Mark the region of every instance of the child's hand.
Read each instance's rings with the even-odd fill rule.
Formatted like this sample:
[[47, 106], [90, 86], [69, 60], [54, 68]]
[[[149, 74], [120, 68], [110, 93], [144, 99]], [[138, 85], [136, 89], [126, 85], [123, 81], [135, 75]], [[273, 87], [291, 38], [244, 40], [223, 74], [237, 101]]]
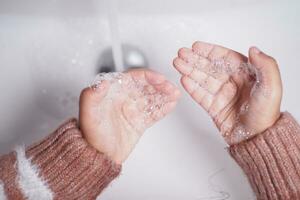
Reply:
[[80, 128], [88, 142], [99, 151], [106, 154], [117, 163], [121, 164], [129, 155], [145, 130], [156, 122], [161, 119], [172, 110], [175, 106], [180, 93], [178, 89], [160, 74], [149, 70], [141, 69], [136, 69], [125, 73], [119, 74], [116, 79], [108, 81], [104, 81], [92, 88], [87, 88], [82, 91], [80, 102]]
[[274, 124], [280, 114], [280, 106], [282, 94], [282, 88], [279, 70], [276, 61], [271, 57], [265, 54], [254, 47], [249, 49], [249, 59], [243, 55], [232, 50], [219, 46], [202, 42], [195, 42], [192, 49], [184, 48], [180, 49], [177, 57], [174, 61], [174, 66], [182, 75], [181, 81], [184, 88], [192, 97], [197, 102], [208, 112], [221, 132], [223, 136], [229, 145], [237, 143], [252, 137], [256, 134], [262, 132]]

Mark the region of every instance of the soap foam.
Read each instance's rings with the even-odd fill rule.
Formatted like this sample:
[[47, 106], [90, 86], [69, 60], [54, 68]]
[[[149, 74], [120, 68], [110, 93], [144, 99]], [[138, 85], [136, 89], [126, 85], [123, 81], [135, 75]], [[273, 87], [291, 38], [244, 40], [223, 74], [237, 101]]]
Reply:
[[[145, 80], [139, 80], [133, 79], [130, 75], [126, 73], [115, 72], [113, 73], [101, 73], [97, 75], [91, 87], [94, 88], [98, 88], [103, 81], [108, 81], [110, 85], [107, 94], [101, 102], [99, 106], [101, 117], [100, 115], [101, 123], [109, 130], [115, 130], [116, 123], [118, 127], [120, 120], [127, 120], [130, 125], [137, 131], [143, 131], [155, 121], [152, 120], [158, 118], [161, 113], [164, 106], [167, 101], [167, 96], [162, 93], [157, 91], [153, 86], [148, 84]], [[111, 116], [115, 115], [114, 112], [119, 114], [113, 118]], [[124, 115], [119, 115], [122, 113]], [[126, 119], [124, 118], [129, 117]]]
[[253, 135], [254, 135], [251, 131], [246, 128], [242, 123], [237, 123], [234, 128], [232, 132], [228, 138], [227, 136], [227, 142], [230, 144], [235, 144], [248, 139]]
[[225, 59], [214, 59], [216, 60], [212, 60], [212, 63], [210, 67], [210, 72], [215, 73], [222, 73], [231, 74], [235, 71], [234, 64], [233, 66], [230, 62], [223, 60]]
[[[250, 95], [250, 99], [253, 95], [257, 95], [257, 92], [261, 92], [260, 94], [264, 95], [268, 95], [269, 91], [263, 86], [262, 81], [262, 76], [259, 70], [255, 66], [250, 63], [241, 63], [239, 64], [231, 63], [222, 58], [223, 59], [216, 59], [211, 61], [209, 72], [213, 77], [215, 73], [216, 74], [226, 74], [230, 76], [238, 73], [239, 75], [246, 74], [249, 79], [249, 84], [252, 84]], [[230, 132], [224, 133], [224, 136], [229, 144], [236, 143], [249, 138], [255, 134], [252, 130], [248, 128], [240, 121], [241, 117], [249, 112], [250, 106], [249, 102], [246, 101], [242, 103], [240, 108], [236, 116], [236, 120], [233, 125]]]

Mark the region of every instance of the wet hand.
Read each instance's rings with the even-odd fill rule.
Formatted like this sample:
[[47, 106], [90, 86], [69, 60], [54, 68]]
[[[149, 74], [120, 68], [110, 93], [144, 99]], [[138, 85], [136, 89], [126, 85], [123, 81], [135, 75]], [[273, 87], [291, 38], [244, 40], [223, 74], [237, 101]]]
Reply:
[[101, 76], [91, 88], [87, 88], [82, 91], [80, 101], [80, 127], [87, 141], [98, 150], [113, 159], [116, 163], [120, 164], [125, 161], [146, 129], [161, 119], [166, 115], [172, 111], [175, 106], [180, 95], [178, 88], [168, 81], [161, 74], [145, 69], [135, 69], [124, 73], [120, 73], [108, 74]]
[[200, 42], [195, 42], [192, 49], [186, 48], [179, 49], [178, 57], [174, 59], [174, 66], [182, 74], [181, 81], [183, 86], [196, 102], [200, 104], [210, 115], [218, 128], [229, 145], [235, 144], [248, 139], [264, 131], [275, 123], [280, 115], [280, 106], [282, 94], [282, 87], [279, 69], [275, 60], [261, 51], [254, 47], [249, 49], [249, 58], [235, 51], [216, 45]]

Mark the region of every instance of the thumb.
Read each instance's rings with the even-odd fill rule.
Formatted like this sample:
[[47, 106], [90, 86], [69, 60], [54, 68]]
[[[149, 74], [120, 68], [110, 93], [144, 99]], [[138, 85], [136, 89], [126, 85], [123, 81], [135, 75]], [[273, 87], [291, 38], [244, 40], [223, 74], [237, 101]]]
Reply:
[[279, 69], [276, 60], [270, 56], [267, 55], [261, 51], [256, 47], [251, 47], [249, 50], [249, 60], [250, 64], [252, 64], [256, 70], [257, 85], [257, 89], [256, 87], [258, 93], [268, 97], [275, 97], [280, 100], [281, 100], [282, 87]]
[[109, 86], [109, 82], [107, 81], [102, 81], [100, 84], [94, 85], [90, 87], [86, 88], [81, 92], [80, 99], [80, 110], [83, 110], [91, 107], [98, 106], [100, 106], [99, 105], [104, 97], [105, 97], [108, 91]]

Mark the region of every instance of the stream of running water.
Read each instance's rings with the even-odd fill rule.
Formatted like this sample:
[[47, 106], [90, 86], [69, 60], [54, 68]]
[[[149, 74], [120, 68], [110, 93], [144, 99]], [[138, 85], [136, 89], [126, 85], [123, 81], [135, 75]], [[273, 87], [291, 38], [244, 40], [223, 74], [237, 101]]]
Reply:
[[117, 0], [107, 0], [108, 8], [109, 9], [108, 14], [108, 18], [111, 35], [112, 49], [113, 57], [116, 70], [120, 72], [123, 71], [124, 66], [123, 61], [122, 42], [121, 44], [120, 36], [118, 20], [118, 7]]

